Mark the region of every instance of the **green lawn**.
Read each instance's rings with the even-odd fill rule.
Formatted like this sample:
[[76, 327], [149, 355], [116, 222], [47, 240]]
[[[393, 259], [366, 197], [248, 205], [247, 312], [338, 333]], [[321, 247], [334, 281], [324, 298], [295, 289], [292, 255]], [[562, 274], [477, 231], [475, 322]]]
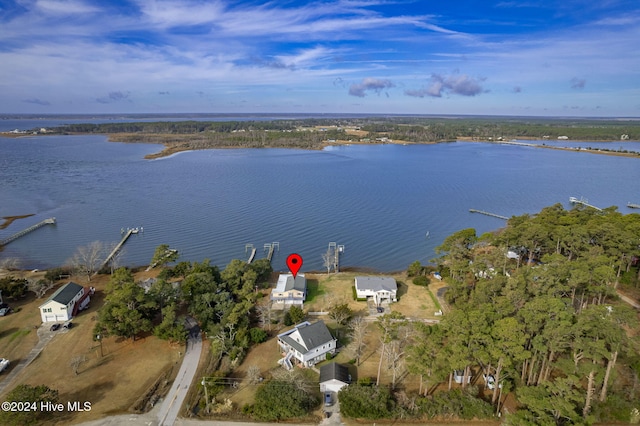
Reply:
[[320, 287], [318, 279], [307, 279], [307, 294], [305, 302], [309, 303], [317, 301], [319, 300], [315, 298], [318, 298], [326, 293], [325, 289]]

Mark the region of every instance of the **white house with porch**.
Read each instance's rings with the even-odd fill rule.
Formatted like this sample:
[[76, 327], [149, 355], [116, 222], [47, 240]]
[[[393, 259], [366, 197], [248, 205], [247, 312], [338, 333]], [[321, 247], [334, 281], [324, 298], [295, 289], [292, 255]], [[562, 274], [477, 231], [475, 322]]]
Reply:
[[357, 276], [355, 279], [355, 286], [357, 298], [372, 298], [375, 304], [379, 306], [384, 301], [393, 302], [397, 302], [397, 282], [391, 277], [365, 276]]
[[73, 282], [69, 282], [61, 287], [46, 300], [39, 308], [40, 309], [42, 322], [46, 322], [67, 321], [71, 319], [76, 315], [78, 311], [87, 307], [90, 300], [90, 291], [78, 284]]
[[292, 329], [278, 335], [278, 343], [283, 353], [283, 358], [277, 362], [290, 370], [294, 364], [298, 364], [304, 367], [310, 367], [326, 359], [326, 353], [335, 354], [336, 352], [337, 340], [331, 334], [323, 321], [318, 321], [312, 324], [306, 321], [297, 325]]

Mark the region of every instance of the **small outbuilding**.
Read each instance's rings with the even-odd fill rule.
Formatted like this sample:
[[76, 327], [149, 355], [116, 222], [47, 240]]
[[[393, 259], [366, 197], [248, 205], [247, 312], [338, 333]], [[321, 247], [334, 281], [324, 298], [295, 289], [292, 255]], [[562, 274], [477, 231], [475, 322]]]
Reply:
[[90, 300], [90, 291], [78, 284], [73, 282], [69, 282], [61, 287], [46, 300], [39, 308], [40, 309], [42, 322], [48, 322], [67, 321], [71, 319], [76, 315], [78, 311], [87, 307]]
[[345, 386], [349, 385], [352, 380], [347, 367], [334, 362], [323, 366], [320, 369], [320, 392], [338, 392]]

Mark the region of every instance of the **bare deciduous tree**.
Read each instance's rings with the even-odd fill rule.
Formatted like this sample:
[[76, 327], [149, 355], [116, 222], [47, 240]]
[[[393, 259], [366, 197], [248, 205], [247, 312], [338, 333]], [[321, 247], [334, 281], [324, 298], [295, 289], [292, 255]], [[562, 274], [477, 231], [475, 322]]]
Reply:
[[254, 385], [259, 383], [261, 380], [261, 373], [260, 369], [257, 365], [253, 365], [248, 368], [247, 373], [247, 378], [250, 384]]
[[100, 241], [94, 241], [86, 246], [82, 246], [77, 249], [75, 253], [69, 261], [69, 263], [78, 274], [86, 275], [88, 281], [91, 281], [91, 277], [96, 273], [104, 261], [106, 254], [105, 244]]
[[273, 370], [272, 375], [275, 380], [287, 382], [292, 383], [300, 390], [306, 393], [310, 392], [317, 386], [317, 382], [313, 382], [308, 380], [298, 370], [300, 369], [294, 369], [288, 370], [283, 368], [279, 369]]
[[75, 375], [78, 375], [78, 372], [80, 365], [86, 361], [86, 359], [85, 355], [80, 355], [73, 357], [70, 362], [70, 366], [73, 368]]
[[267, 328], [267, 330], [271, 331], [271, 322], [273, 315], [272, 307], [270, 302], [256, 306], [256, 312], [258, 316], [260, 324], [263, 328]]
[[369, 324], [363, 317], [358, 315], [353, 318], [350, 323], [350, 331], [349, 335], [351, 339], [355, 346], [355, 353], [358, 367], [360, 364], [362, 354], [365, 347], [365, 339], [369, 332]]
[[0, 260], [0, 269], [12, 270], [19, 269], [22, 263], [20, 259], [16, 258], [6, 258]]
[[327, 268], [327, 274], [329, 274], [331, 270], [331, 269], [334, 265], [335, 259], [335, 254], [331, 247], [329, 247], [326, 253], [322, 254], [323, 264], [323, 266]]
[[400, 340], [394, 340], [386, 345], [386, 354], [387, 368], [392, 372], [392, 378], [391, 389], [395, 390], [397, 378], [399, 377], [404, 370], [405, 367], [404, 358], [403, 359], [404, 353], [403, 342]]
[[28, 290], [34, 292], [37, 298], [39, 299], [43, 297], [47, 291], [53, 287], [53, 283], [46, 280], [41, 279], [39, 280], [28, 280]]

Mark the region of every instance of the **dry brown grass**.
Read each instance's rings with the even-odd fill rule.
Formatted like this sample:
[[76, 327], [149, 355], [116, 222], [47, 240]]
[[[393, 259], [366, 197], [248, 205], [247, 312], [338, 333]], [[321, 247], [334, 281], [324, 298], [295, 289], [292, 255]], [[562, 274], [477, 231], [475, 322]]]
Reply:
[[[360, 273], [339, 273], [337, 274], [306, 274], [310, 286], [317, 286], [317, 290], [312, 290], [318, 295], [314, 297], [311, 293], [312, 299], [304, 304], [305, 311], [326, 311], [335, 303], [347, 303], [354, 312], [363, 313], [367, 311], [367, 303], [353, 300], [352, 288], [356, 276], [365, 275], [371, 275]], [[398, 302], [390, 305], [391, 310], [399, 312], [411, 319], [438, 319], [434, 314], [437, 310], [426, 288], [414, 285], [405, 273], [399, 274], [384, 274], [395, 278], [398, 284]]]
[[[93, 329], [98, 309], [103, 305], [103, 291], [109, 276], [98, 276], [90, 283], [98, 289], [89, 309], [74, 318], [74, 328], [64, 332], [58, 331], [42, 352], [12, 383], [5, 391], [5, 395], [18, 384], [45, 385], [58, 390], [60, 401], [87, 401], [92, 403], [92, 411], [72, 414], [66, 412], [58, 421], [62, 424], [74, 423], [97, 419], [113, 414], [128, 412], [136, 401], [164, 374], [175, 374], [179, 365], [179, 352], [185, 352], [181, 347], [174, 347], [150, 335], [136, 341], [113, 338], [103, 339], [103, 357], [97, 343], [93, 341]], [[38, 308], [54, 290], [50, 290], [45, 298], [37, 300], [30, 295], [21, 303], [10, 303], [14, 308], [21, 307], [20, 312], [1, 318], [0, 347], [4, 348], [2, 356], [9, 357], [14, 365], [29, 352], [38, 341], [34, 325], [42, 324]], [[81, 364], [76, 375], [70, 362], [75, 356], [84, 356], [87, 360]], [[73, 281], [84, 284], [83, 278], [71, 277]], [[24, 335], [12, 338], [17, 331], [24, 331]]]

